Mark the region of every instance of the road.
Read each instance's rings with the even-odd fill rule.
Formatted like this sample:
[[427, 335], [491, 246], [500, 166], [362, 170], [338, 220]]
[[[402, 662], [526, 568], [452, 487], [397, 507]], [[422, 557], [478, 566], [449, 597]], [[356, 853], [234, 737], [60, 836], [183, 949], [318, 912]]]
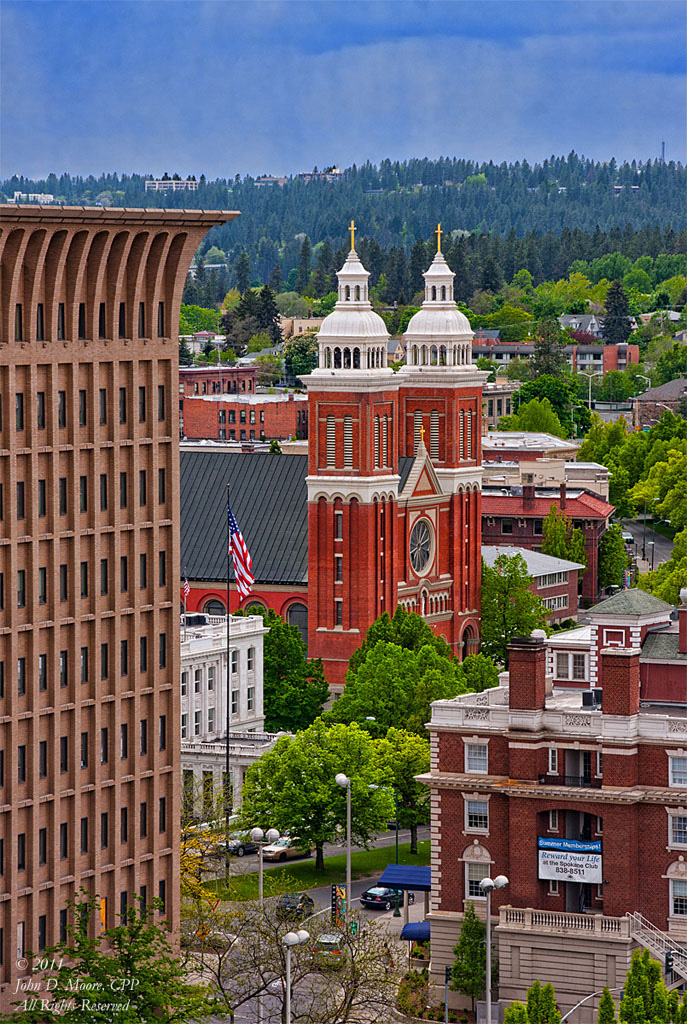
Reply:
[[649, 519], [647, 516], [646, 535], [646, 558], [642, 558], [642, 553], [644, 533], [644, 519], [628, 520], [621, 520], [622, 529], [632, 533], [635, 541], [632, 553], [636, 555], [641, 573], [651, 569], [652, 554], [651, 541], [654, 545], [654, 568], [664, 562], [669, 560], [674, 546], [673, 542], [651, 528]]

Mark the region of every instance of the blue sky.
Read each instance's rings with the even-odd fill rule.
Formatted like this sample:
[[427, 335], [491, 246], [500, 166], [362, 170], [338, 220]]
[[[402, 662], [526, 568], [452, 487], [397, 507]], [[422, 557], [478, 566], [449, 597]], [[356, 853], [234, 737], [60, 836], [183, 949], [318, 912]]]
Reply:
[[99, 173], [105, 170], [226, 175], [294, 172], [319, 166], [415, 156], [534, 161], [573, 150], [598, 159], [646, 159], [658, 155], [664, 138], [667, 158], [687, 160], [687, 115], [685, 49], [687, 6], [680, 0], [536, 0], [444, 0], [379, 2], [287, 0], [66, 0], [9, 0], [0, 6], [0, 174]]

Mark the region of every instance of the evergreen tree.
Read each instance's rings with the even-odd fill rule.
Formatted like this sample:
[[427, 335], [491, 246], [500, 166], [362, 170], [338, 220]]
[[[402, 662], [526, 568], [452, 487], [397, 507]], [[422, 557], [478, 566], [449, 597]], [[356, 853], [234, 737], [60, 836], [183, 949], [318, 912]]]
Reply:
[[503, 1024], [529, 1024], [529, 1018], [525, 1005], [519, 1001], [514, 1001], [504, 1012]]
[[193, 355], [185, 338], [181, 337], [179, 341], [179, 362], [180, 366], [189, 366], [193, 365]]
[[604, 987], [602, 997], [600, 1001], [598, 1015], [598, 1024], [616, 1024], [616, 1010], [615, 1003], [608, 987]]
[[622, 281], [614, 280], [610, 285], [607, 292], [605, 304], [605, 314], [602, 320], [602, 332], [605, 343], [617, 344], [626, 342], [632, 332], [632, 328], [629, 315], [629, 302]]
[[[451, 969], [451, 989], [471, 998], [473, 1013], [475, 1008], [475, 1001], [484, 994], [486, 986], [486, 924], [476, 917], [473, 902], [467, 902], [465, 909], [459, 940], [453, 950], [455, 960]], [[492, 973], [498, 978], [498, 967], [492, 956]]]
[[282, 272], [280, 263], [276, 263], [270, 275], [269, 282], [270, 287], [275, 295], [276, 295], [282, 292], [284, 288], [284, 284]]
[[242, 295], [250, 289], [250, 261], [247, 252], [243, 249], [235, 264], [236, 283], [239, 291]]
[[283, 340], [280, 323], [280, 315], [273, 292], [268, 283], [261, 288], [259, 295], [256, 315], [260, 328], [268, 333], [273, 343], [278, 344]]
[[563, 351], [563, 340], [558, 321], [552, 318], [540, 319], [535, 325], [533, 338], [534, 346], [531, 360], [532, 370], [535, 377], [545, 374], [553, 376], [559, 376], [566, 373], [568, 369], [566, 356]]
[[424, 292], [424, 279], [422, 275], [427, 270], [428, 262], [425, 243], [422, 239], [416, 240], [411, 249], [409, 271], [409, 287], [412, 297], [418, 292]]
[[493, 256], [489, 254], [480, 269], [479, 286], [483, 291], [497, 292], [501, 286], [502, 282], [501, 274], [498, 266]]
[[298, 265], [298, 273], [296, 285], [296, 290], [302, 294], [306, 290], [309, 280], [310, 275], [311, 253], [311, 244], [310, 239], [307, 234], [303, 240], [299, 254]]

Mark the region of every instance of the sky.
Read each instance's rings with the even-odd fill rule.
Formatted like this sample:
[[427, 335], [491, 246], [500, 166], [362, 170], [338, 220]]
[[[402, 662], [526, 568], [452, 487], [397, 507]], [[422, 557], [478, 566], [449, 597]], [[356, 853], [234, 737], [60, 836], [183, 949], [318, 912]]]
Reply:
[[572, 151], [599, 160], [656, 158], [665, 139], [667, 158], [687, 162], [687, 5], [681, 0], [390, 0], [62, 0], [7, 0], [0, 4], [0, 178], [16, 173], [40, 179], [49, 173], [96, 174], [106, 171], [215, 176], [289, 174], [318, 167], [424, 156], [533, 162]]

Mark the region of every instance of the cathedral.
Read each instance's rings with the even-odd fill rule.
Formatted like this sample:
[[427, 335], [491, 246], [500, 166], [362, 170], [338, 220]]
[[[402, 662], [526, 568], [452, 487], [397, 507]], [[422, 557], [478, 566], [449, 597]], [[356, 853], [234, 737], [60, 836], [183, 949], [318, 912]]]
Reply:
[[309, 431], [308, 456], [182, 450], [182, 565], [191, 586], [187, 609], [214, 612], [226, 607], [226, 556], [217, 508], [229, 480], [232, 506], [252, 555], [256, 581], [251, 595], [241, 603], [232, 586], [231, 611], [264, 603], [307, 631], [309, 657], [321, 657], [332, 689], [342, 687], [348, 662], [373, 620], [386, 610], [392, 615], [398, 605], [420, 614], [460, 659], [479, 646], [481, 514], [481, 397], [485, 373], [471, 365], [471, 325], [453, 301], [453, 275], [441, 252], [439, 228], [437, 252], [425, 275], [424, 302], [405, 330], [407, 362], [397, 373], [387, 365], [388, 329], [369, 301], [369, 275], [355, 251], [353, 229], [349, 254], [338, 275], [338, 301], [318, 332], [319, 365], [307, 378]]

